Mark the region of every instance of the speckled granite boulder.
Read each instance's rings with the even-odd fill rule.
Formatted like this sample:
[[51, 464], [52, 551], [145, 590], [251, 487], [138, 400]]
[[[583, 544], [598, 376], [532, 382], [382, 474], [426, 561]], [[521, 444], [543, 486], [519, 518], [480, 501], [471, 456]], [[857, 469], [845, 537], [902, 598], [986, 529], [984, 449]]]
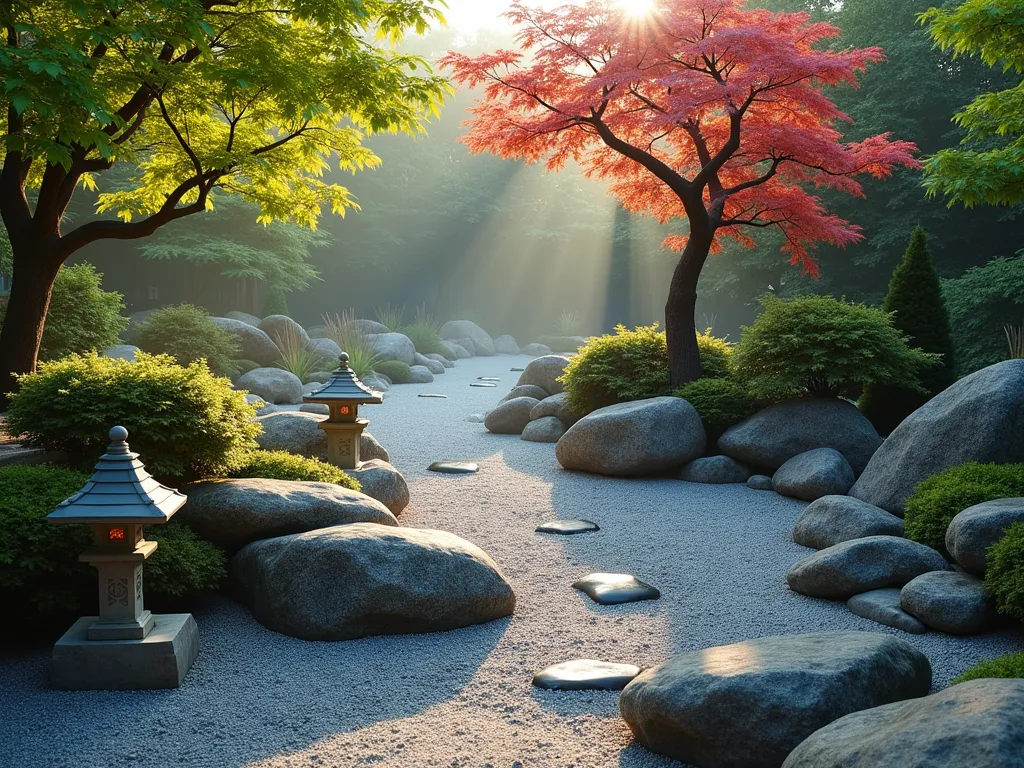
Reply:
[[520, 348], [514, 337], [510, 335], [504, 335], [494, 340], [494, 346], [496, 354], [513, 355], [520, 355]]
[[443, 340], [455, 340], [457, 344], [459, 339], [470, 339], [474, 347], [471, 351], [478, 356], [493, 356], [495, 352], [494, 342], [488, 333], [473, 322], [466, 320], [458, 320], [445, 323], [440, 330], [440, 335]]
[[798, 544], [816, 549], [824, 549], [846, 541], [874, 536], [904, 536], [904, 521], [884, 510], [848, 496], [828, 495], [811, 502], [794, 524], [793, 539]]
[[816, 730], [852, 712], [927, 694], [931, 683], [931, 669], [927, 658], [906, 641], [882, 633], [839, 632], [818, 634], [769, 637], [682, 654], [642, 673], [624, 689], [620, 699], [621, 714], [642, 746], [690, 765], [729, 768], [777, 768], [791, 751]]
[[493, 560], [476, 546], [448, 532], [358, 523], [254, 542], [235, 555], [230, 562], [230, 585], [261, 624], [282, 634], [307, 640], [345, 640], [375, 635], [442, 632], [510, 616], [516, 604], [513, 590]]
[[427, 366], [415, 365], [410, 367], [411, 375], [410, 384], [426, 384], [433, 383], [434, 379], [434, 375]]
[[245, 322], [227, 318], [211, 317], [211, 321], [219, 327], [231, 333], [239, 347], [238, 358], [253, 361], [264, 367], [270, 367], [280, 360], [280, 351], [275, 343], [264, 331]]
[[982, 577], [986, 570], [986, 557], [988, 549], [1002, 538], [1007, 528], [1015, 523], [1024, 522], [1024, 498], [1009, 498], [986, 502], [967, 508], [955, 516], [947, 529], [945, 543], [948, 552], [965, 571]]
[[[256, 438], [258, 445], [265, 450], [282, 450], [326, 461], [328, 456], [326, 435], [319, 427], [320, 422], [324, 421], [326, 417], [316, 414], [297, 412], [280, 412], [269, 414], [258, 419], [259, 424], [263, 427], [263, 433]], [[390, 462], [390, 455], [370, 433], [363, 432], [360, 442], [360, 457], [364, 462], [376, 459]]]
[[445, 350], [446, 356], [449, 360], [454, 360], [467, 359], [473, 357], [472, 353], [456, 343], [449, 341], [441, 341], [441, 348]]
[[533, 420], [526, 426], [521, 435], [521, 439], [528, 442], [551, 443], [557, 443], [567, 430], [565, 426], [557, 417], [549, 416]]
[[293, 334], [303, 346], [309, 347], [311, 341], [304, 328], [291, 318], [285, 315], [271, 315], [260, 321], [258, 328], [265, 333], [280, 347], [279, 340], [288, 335]]
[[399, 361], [411, 366], [415, 366], [415, 357], [416, 351], [413, 342], [405, 335], [398, 333], [384, 333], [367, 337], [375, 355], [382, 361]]
[[497, 434], [520, 435], [530, 422], [530, 415], [533, 409], [539, 402], [536, 398], [526, 397], [519, 397], [501, 403], [486, 414], [484, 423], [488, 431]]
[[571, 427], [579, 420], [568, 407], [568, 397], [567, 393], [563, 392], [556, 395], [542, 399], [531, 414], [531, 418], [535, 420], [549, 416], [555, 416], [567, 427]]
[[569, 363], [569, 358], [556, 355], [548, 355], [536, 358], [528, 364], [519, 379], [518, 385], [536, 385], [546, 392], [548, 396], [558, 394], [564, 391], [562, 383], [558, 380], [563, 374]]
[[855, 476], [849, 463], [842, 454], [832, 448], [819, 448], [800, 454], [785, 462], [775, 473], [772, 480], [774, 490], [782, 495], [809, 501], [814, 501], [824, 496], [846, 494], [855, 481]]
[[258, 368], [248, 372], [239, 378], [235, 384], [236, 388], [260, 396], [265, 402], [273, 404], [294, 405], [302, 402], [304, 391], [303, 384], [299, 378], [290, 372], [280, 368]]
[[359, 469], [345, 471], [352, 477], [360, 482], [362, 493], [382, 503], [397, 517], [408, 505], [410, 501], [410, 490], [404, 477], [391, 463], [378, 459], [373, 459], [362, 463]]
[[983, 580], [969, 574], [952, 571], [942, 571], [922, 574], [905, 585], [901, 592], [901, 607], [930, 628], [951, 634], [962, 635], [976, 634], [987, 629], [995, 614], [993, 600], [985, 593]]
[[544, 389], [535, 385], [517, 385], [503, 398], [501, 402], [505, 402], [522, 397], [528, 397], [538, 400], [538, 405], [550, 396]]
[[693, 483], [716, 484], [723, 484], [746, 483], [751, 476], [750, 470], [739, 462], [727, 456], [715, 456], [698, 458], [686, 465], [679, 474], [679, 479]]
[[885, 588], [870, 591], [853, 596], [847, 602], [848, 609], [854, 614], [883, 625], [893, 627], [912, 634], [922, 634], [927, 632], [927, 627], [917, 619], [903, 610], [900, 601], [901, 590], [897, 588]]

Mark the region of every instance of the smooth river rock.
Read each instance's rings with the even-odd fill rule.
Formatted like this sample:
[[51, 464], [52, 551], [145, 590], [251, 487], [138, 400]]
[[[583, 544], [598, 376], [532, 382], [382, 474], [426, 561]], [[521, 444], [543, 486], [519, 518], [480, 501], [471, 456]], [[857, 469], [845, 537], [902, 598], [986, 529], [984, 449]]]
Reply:
[[362, 493], [381, 502], [397, 517], [408, 505], [410, 501], [410, 493], [408, 485], [404, 477], [394, 466], [387, 462], [379, 459], [364, 461], [358, 469], [345, 471], [352, 477], [360, 482]]
[[474, 474], [480, 471], [477, 463], [454, 461], [442, 461], [433, 463], [428, 467], [428, 471], [443, 474]]
[[564, 373], [570, 361], [565, 357], [557, 355], [546, 355], [534, 359], [528, 364], [518, 380], [518, 385], [535, 385], [544, 390], [549, 396], [559, 394], [565, 390], [559, 379]]
[[279, 633], [306, 640], [347, 640], [366, 636], [447, 631], [512, 615], [515, 605], [513, 590], [494, 561], [486, 553], [469, 542], [448, 532], [358, 523], [254, 542], [235, 555], [230, 562], [230, 584], [260, 623]]
[[986, 594], [982, 580], [969, 574], [952, 571], [941, 571], [922, 574], [905, 585], [901, 592], [901, 605], [904, 610], [932, 629], [955, 635], [972, 635], [986, 630], [996, 613], [992, 599]]
[[846, 494], [852, 486], [855, 480], [853, 469], [842, 454], [831, 448], [819, 448], [800, 454], [785, 462], [775, 473], [772, 479], [774, 490], [782, 495], [809, 501], [814, 501], [824, 496]]
[[578, 659], [552, 665], [538, 672], [533, 679], [533, 685], [543, 689], [568, 691], [591, 690], [618, 691], [622, 689], [640, 673], [640, 668], [633, 665], [612, 663], [588, 659]]
[[587, 520], [557, 520], [542, 524], [536, 528], [536, 532], [559, 535], [574, 535], [582, 533], [595, 532], [601, 530], [597, 524]]
[[727, 456], [714, 456], [695, 459], [684, 467], [678, 476], [680, 480], [696, 483], [709, 484], [729, 484], [746, 483], [751, 476], [750, 470], [738, 461]]
[[851, 597], [847, 602], [848, 609], [854, 614], [880, 624], [896, 628], [914, 634], [922, 634], [927, 631], [927, 627], [917, 619], [903, 610], [900, 600], [901, 589], [897, 588], [886, 588], [867, 592]]
[[484, 424], [488, 431], [496, 434], [521, 435], [523, 431], [530, 422], [530, 414], [540, 400], [529, 397], [520, 397], [503, 402], [487, 413]]
[[549, 416], [553, 416], [561, 420], [567, 428], [572, 426], [579, 420], [568, 407], [568, 397], [567, 393], [563, 392], [541, 400], [531, 414], [531, 419], [535, 420]]
[[[319, 424], [327, 418], [318, 414], [299, 412], [277, 412], [256, 419], [263, 428], [263, 433], [256, 438], [258, 445], [265, 450], [281, 450], [327, 461], [328, 454], [326, 433], [319, 429]], [[363, 431], [360, 440], [360, 457], [363, 462], [375, 459], [390, 461], [390, 455], [370, 433]]]
[[945, 540], [946, 549], [961, 567], [970, 573], [983, 577], [986, 570], [986, 558], [989, 548], [1000, 540], [1011, 525], [1024, 521], [1024, 498], [1008, 498], [985, 502], [965, 509], [955, 516], [947, 529]]
[[280, 368], [259, 368], [249, 371], [239, 378], [235, 384], [236, 389], [247, 391], [260, 397], [267, 403], [282, 405], [294, 405], [302, 402], [304, 386], [301, 380], [292, 373]]
[[[547, 392], [541, 388], [535, 385], [516, 385], [500, 402], [504, 402], [522, 397], [528, 397], [538, 400], [538, 405], [549, 396]], [[490, 379], [481, 379], [484, 381], [490, 381]]]
[[606, 573], [593, 573], [573, 583], [573, 588], [581, 591], [597, 603], [604, 605], [613, 605], [648, 600], [655, 600], [660, 598], [660, 590], [628, 574]]
[[561, 420], [553, 416], [549, 416], [531, 421], [524, 429], [521, 435], [521, 439], [528, 442], [549, 443], [557, 443], [566, 432], [566, 427]]
[[494, 340], [485, 331], [473, 322], [466, 320], [458, 320], [445, 323], [440, 330], [440, 335], [443, 340], [454, 340], [457, 344], [459, 339], [469, 339], [474, 347], [471, 351], [478, 356], [493, 356], [495, 352]]
[[262, 366], [268, 367], [273, 365], [280, 360], [280, 351], [272, 339], [263, 331], [243, 321], [226, 318], [213, 317], [209, 319], [216, 325], [232, 335], [239, 346], [238, 359], [251, 360]]
[[820, 634], [765, 637], [678, 655], [661, 665], [645, 671], [624, 689], [620, 699], [621, 714], [642, 746], [688, 765], [721, 768], [778, 768], [793, 749], [818, 729], [850, 713], [927, 694], [931, 683], [931, 669], [927, 657], [907, 642], [887, 634], [860, 632], [837, 632]]
[[839, 495], [827, 495], [816, 500], [807, 507], [794, 524], [793, 537], [795, 543], [815, 549], [824, 549], [846, 541], [873, 536], [891, 536], [902, 537], [904, 533], [904, 524], [902, 519], [882, 509], [851, 497]]

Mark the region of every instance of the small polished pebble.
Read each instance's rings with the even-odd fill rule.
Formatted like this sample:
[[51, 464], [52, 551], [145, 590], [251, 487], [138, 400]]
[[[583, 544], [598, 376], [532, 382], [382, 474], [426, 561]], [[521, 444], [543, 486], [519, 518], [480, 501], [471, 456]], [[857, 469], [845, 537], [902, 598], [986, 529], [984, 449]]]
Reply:
[[435, 462], [428, 467], [428, 471], [446, 474], [470, 474], [479, 472], [479, 467], [476, 463], [453, 461], [447, 461], [443, 462]]
[[621, 690], [636, 677], [640, 674], [640, 668], [634, 665], [611, 663], [588, 659], [577, 659], [549, 666], [536, 674], [533, 679], [533, 686], [551, 690], [595, 690], [616, 691]]
[[583, 533], [599, 531], [600, 527], [595, 523], [585, 520], [556, 520], [541, 525], [536, 528], [536, 532], [563, 535], [571, 535]]
[[660, 599], [660, 593], [658, 589], [627, 574], [599, 573], [593, 573], [576, 582], [571, 586], [583, 592], [596, 602], [603, 605], [613, 605], [639, 601]]
[[478, 377], [478, 381], [496, 383], [502, 380], [498, 377]]
[[470, 423], [484, 423], [485, 419], [485, 414], [472, 414], [466, 419]]
[[470, 384], [471, 387], [486, 388], [496, 388], [498, 384], [490, 383], [486, 383], [476, 382]]
[[420, 394], [417, 396], [421, 398], [434, 399], [448, 399], [448, 395], [438, 394]]

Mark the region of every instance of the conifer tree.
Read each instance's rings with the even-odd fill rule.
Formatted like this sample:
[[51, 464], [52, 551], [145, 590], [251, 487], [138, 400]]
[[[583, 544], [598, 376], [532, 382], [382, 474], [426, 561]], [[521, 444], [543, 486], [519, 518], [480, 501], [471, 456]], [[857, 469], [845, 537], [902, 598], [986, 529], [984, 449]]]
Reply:
[[881, 434], [887, 435], [911, 413], [954, 382], [956, 378], [956, 365], [949, 318], [940, 283], [928, 246], [925, 230], [919, 225], [914, 231], [902, 261], [894, 271], [884, 305], [885, 311], [895, 313], [895, 326], [908, 336], [914, 346], [943, 356], [942, 362], [922, 371], [919, 378], [926, 392], [891, 386], [870, 386], [866, 388], [860, 402], [860, 408], [869, 417]]

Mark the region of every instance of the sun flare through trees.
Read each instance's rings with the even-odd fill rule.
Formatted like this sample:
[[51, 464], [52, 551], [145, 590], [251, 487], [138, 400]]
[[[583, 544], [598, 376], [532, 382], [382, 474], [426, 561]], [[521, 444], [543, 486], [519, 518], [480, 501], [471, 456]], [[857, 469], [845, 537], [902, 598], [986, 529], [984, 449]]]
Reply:
[[859, 227], [830, 213], [814, 190], [832, 189], [858, 196], [864, 193], [857, 176], [888, 177], [896, 166], [917, 167], [914, 144], [882, 134], [857, 142], [845, 142], [841, 126], [852, 121], [830, 99], [825, 88], [855, 83], [868, 66], [885, 60], [881, 49], [824, 49], [841, 31], [832, 24], [812, 23], [805, 13], [777, 13], [745, 7], [741, 0], [661, 0], [641, 4], [610, 0], [591, 0], [546, 11], [515, 2], [506, 16], [516, 27], [518, 50], [499, 50], [476, 57], [451, 52], [442, 62], [461, 85], [483, 89], [464, 141], [472, 150], [533, 163], [543, 161], [555, 172], [573, 160], [590, 176], [605, 181], [627, 210], [649, 214], [664, 222], [685, 218], [688, 234], [670, 236], [664, 245], [682, 254], [668, 293], [666, 319], [673, 385], [700, 377], [694, 318], [698, 279], [706, 259], [728, 238], [753, 247], [753, 232], [775, 228], [784, 235], [786, 252], [811, 275], [818, 272], [811, 251], [819, 241], [845, 247], [862, 239]]

